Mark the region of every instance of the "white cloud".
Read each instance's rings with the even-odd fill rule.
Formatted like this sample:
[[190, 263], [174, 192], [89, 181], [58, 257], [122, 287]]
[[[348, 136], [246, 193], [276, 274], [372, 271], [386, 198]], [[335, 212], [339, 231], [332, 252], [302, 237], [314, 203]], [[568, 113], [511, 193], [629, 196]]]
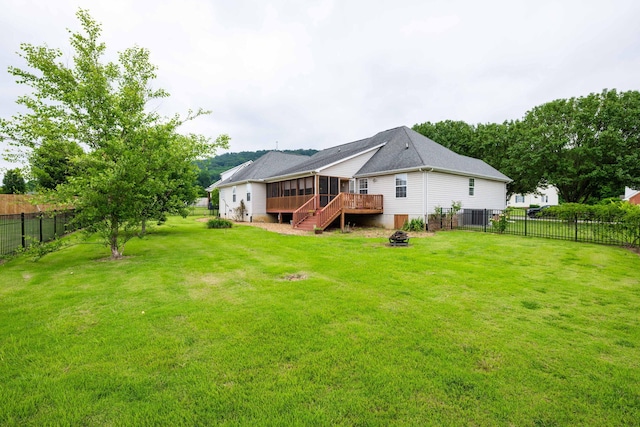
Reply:
[[213, 114], [190, 123], [186, 130], [200, 132], [214, 138], [222, 132], [232, 136], [232, 151], [274, 148], [277, 139], [280, 148], [318, 148], [362, 138], [391, 127], [450, 119], [471, 122], [500, 122], [521, 117], [528, 109], [554, 99], [581, 96], [607, 88], [636, 91], [640, 57], [640, 29], [635, 22], [640, 13], [640, 4], [634, 1], [565, 1], [561, 2], [465, 1], [336, 1], [326, 0], [297, 3], [274, 0], [268, 2], [175, 0], [144, 1], [114, 0], [7, 0], [0, 16], [0, 117], [15, 114], [14, 100], [21, 90], [5, 70], [8, 65], [23, 65], [15, 53], [22, 42], [60, 47], [68, 54], [66, 28], [78, 29], [74, 14], [78, 6], [88, 9], [103, 26], [103, 36], [111, 55], [135, 44], [150, 49], [152, 61], [159, 66], [157, 84], [172, 94], [157, 106], [163, 114], [184, 113], [190, 108], [212, 109]]

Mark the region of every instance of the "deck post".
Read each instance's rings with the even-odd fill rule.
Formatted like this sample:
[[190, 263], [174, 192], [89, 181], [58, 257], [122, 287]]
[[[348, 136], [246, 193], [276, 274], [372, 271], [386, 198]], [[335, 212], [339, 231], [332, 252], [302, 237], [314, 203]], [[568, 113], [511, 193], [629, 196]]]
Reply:
[[344, 209], [342, 209], [341, 212], [341, 219], [340, 223], [341, 227], [341, 230], [344, 234], [345, 228], [345, 216]]

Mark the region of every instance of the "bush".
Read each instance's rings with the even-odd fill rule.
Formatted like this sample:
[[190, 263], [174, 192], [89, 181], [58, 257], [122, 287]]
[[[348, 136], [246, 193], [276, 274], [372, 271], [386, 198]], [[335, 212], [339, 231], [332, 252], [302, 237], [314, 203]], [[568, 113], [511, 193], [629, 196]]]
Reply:
[[414, 218], [404, 224], [402, 228], [405, 231], [423, 231], [424, 229], [424, 220], [421, 218]]
[[552, 214], [558, 218], [572, 224], [582, 221], [588, 221], [599, 225], [601, 232], [609, 236], [614, 236], [620, 239], [627, 245], [636, 247], [640, 245], [640, 205], [634, 205], [628, 202], [619, 200], [611, 200], [607, 203], [593, 205], [589, 205], [573, 203], [567, 203], [549, 208]]
[[508, 207], [506, 210], [497, 215], [493, 215], [490, 221], [495, 230], [499, 233], [503, 233], [507, 230], [508, 225], [510, 210]]
[[219, 218], [215, 218], [207, 221], [207, 228], [212, 229], [231, 228], [233, 224], [231, 221], [224, 219]]

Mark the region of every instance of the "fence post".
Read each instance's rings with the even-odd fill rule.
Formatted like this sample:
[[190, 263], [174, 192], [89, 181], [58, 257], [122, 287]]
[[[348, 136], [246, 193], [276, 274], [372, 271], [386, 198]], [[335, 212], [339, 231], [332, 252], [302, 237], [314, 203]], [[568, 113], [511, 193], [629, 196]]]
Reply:
[[577, 243], [578, 239], [578, 216], [576, 213], [574, 216], [575, 231], [574, 232], [574, 238]]
[[487, 228], [487, 209], [484, 209], [483, 212], [483, 230], [486, 234]]
[[23, 211], [21, 214], [21, 229], [22, 243], [22, 247], [25, 248], [26, 248], [26, 244], [25, 227], [25, 215]]
[[57, 210], [54, 210], [53, 217], [53, 231], [54, 237], [57, 236]]
[[524, 236], [527, 236], [527, 218], [528, 216], [525, 210], [524, 221]]
[[43, 241], [43, 216], [42, 212], [40, 213], [39, 214], [39, 240], [41, 244]]

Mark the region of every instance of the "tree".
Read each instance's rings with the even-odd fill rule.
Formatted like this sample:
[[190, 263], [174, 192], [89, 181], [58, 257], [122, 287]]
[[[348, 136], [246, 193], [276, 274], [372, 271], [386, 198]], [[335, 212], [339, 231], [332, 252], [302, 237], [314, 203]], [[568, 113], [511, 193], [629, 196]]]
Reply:
[[622, 194], [625, 186], [640, 186], [640, 91], [620, 92], [605, 89], [601, 94], [592, 93], [585, 97], [556, 100], [534, 108], [526, 113], [522, 123], [529, 133], [529, 138], [520, 147], [520, 153], [528, 153], [530, 162], [529, 167], [541, 171], [544, 180], [557, 188], [562, 199], [567, 202], [586, 203]]
[[428, 122], [414, 125], [413, 130], [427, 137], [459, 154], [479, 158], [478, 154], [480, 150], [475, 144], [475, 134], [476, 130], [474, 126], [462, 121], [457, 121], [447, 120], [434, 123]]
[[26, 184], [20, 169], [15, 169], [11, 169], [6, 172], [3, 179], [3, 194], [24, 194], [26, 190]]
[[31, 175], [36, 179], [39, 188], [53, 190], [60, 184], [66, 183], [69, 177], [74, 175], [74, 159], [81, 157], [84, 153], [81, 147], [75, 141], [55, 140], [45, 140], [39, 146], [35, 147], [30, 155], [29, 160], [31, 168]]
[[471, 125], [464, 122], [447, 120], [435, 123], [427, 122], [413, 126], [414, 130], [459, 154], [475, 158], [479, 158], [511, 178], [512, 182], [507, 185], [507, 196], [518, 193], [524, 194], [534, 192], [541, 182], [541, 172], [528, 167], [526, 162], [517, 150], [521, 141], [526, 140], [526, 131], [519, 122], [505, 122], [501, 124], [489, 123], [485, 124]]
[[149, 219], [160, 219], [168, 213], [181, 213], [186, 205], [194, 199], [195, 173], [192, 164], [198, 157], [213, 154], [216, 148], [228, 146], [229, 137], [223, 134], [213, 142], [203, 136], [178, 134], [178, 128], [184, 123], [208, 112], [201, 110], [190, 112], [185, 119], [177, 115], [167, 120], [145, 108], [150, 101], [169, 96], [165, 91], [152, 89], [151, 83], [155, 76], [156, 67], [150, 63], [148, 50], [136, 47], [127, 49], [119, 54], [118, 62], [101, 62], [107, 46], [98, 40], [102, 29], [84, 9], [76, 13], [82, 27], [82, 32], [71, 32], [70, 43], [74, 53], [71, 67], [66, 66], [69, 61], [61, 61], [62, 50], [21, 44], [21, 55], [33, 72], [14, 67], [8, 68], [20, 84], [30, 86], [32, 93], [17, 100], [30, 111], [0, 122], [0, 128], [6, 139], [18, 147], [47, 152], [50, 144], [76, 144], [83, 148], [83, 153], [69, 159], [73, 171], [65, 179], [57, 182], [56, 201], [71, 203], [77, 208], [77, 219], [91, 230], [100, 233], [111, 250], [112, 258], [122, 258], [125, 242], [139, 234], [141, 225]]

